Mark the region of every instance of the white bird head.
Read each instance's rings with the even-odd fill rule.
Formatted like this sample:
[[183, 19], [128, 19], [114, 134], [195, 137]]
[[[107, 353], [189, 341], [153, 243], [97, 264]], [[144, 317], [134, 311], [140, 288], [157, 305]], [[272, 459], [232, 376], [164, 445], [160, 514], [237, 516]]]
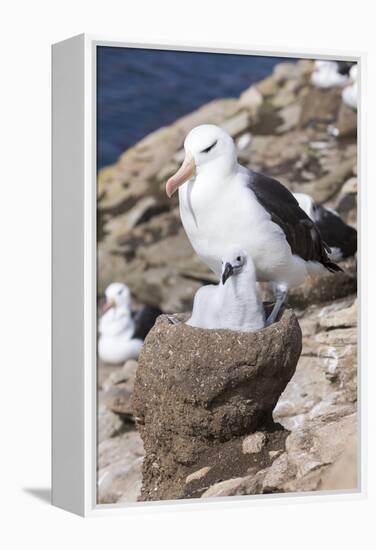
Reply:
[[222, 263], [222, 274], [221, 279], [223, 286], [228, 278], [234, 275], [236, 275], [243, 271], [244, 268], [247, 263], [247, 257], [244, 251], [240, 250], [235, 250], [228, 254], [224, 257]]
[[112, 308], [130, 309], [130, 292], [128, 287], [123, 283], [116, 282], [112, 283], [106, 288], [105, 293], [106, 301], [103, 307], [102, 313], [104, 313]]
[[166, 188], [167, 195], [171, 197], [176, 190], [187, 181], [193, 178], [200, 173], [208, 169], [217, 170], [222, 176], [230, 173], [237, 161], [236, 147], [232, 138], [226, 131], [215, 125], [206, 124], [195, 127], [191, 130], [184, 141], [185, 158], [183, 163], [177, 172], [167, 181]]

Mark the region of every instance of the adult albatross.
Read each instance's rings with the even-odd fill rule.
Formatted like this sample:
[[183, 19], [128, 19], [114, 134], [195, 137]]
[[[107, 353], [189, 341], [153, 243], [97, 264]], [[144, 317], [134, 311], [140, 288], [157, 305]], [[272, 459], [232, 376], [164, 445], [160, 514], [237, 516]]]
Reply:
[[303, 283], [307, 275], [320, 273], [326, 270], [333, 272], [342, 270], [328, 257], [330, 249], [323, 241], [315, 224], [300, 207], [293, 195], [279, 181], [246, 169], [237, 162], [236, 146], [230, 135], [216, 125], [201, 125], [190, 131], [184, 142], [185, 160], [177, 172], [166, 183], [166, 193], [170, 197], [179, 189], [180, 214], [184, 228], [193, 247], [200, 258], [220, 277], [221, 273], [221, 259], [237, 246], [253, 259], [257, 281], [267, 281], [272, 283], [276, 301], [266, 324], [271, 324], [276, 320], [288, 289]]

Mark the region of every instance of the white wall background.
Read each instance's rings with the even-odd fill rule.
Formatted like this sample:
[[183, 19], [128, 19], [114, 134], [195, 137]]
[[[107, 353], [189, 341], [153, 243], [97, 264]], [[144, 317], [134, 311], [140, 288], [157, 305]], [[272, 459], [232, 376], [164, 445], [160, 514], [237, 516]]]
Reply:
[[[371, 2], [346, 3], [340, 0], [244, 2], [233, 0], [226, 2], [160, 0], [148, 3], [144, 0], [125, 2], [111, 0], [13, 1], [2, 4], [1, 27], [1, 99], [0, 103], [1, 155], [0, 221], [1, 225], [0, 314], [1, 351], [0, 416], [1, 421], [0, 482], [1, 514], [0, 544], [4, 548], [79, 548], [106, 549], [124, 546], [142, 548], [228, 548], [247, 547], [300, 549], [374, 547], [375, 495], [375, 361], [372, 337], [375, 333], [371, 308], [375, 306], [374, 275], [375, 217], [370, 210], [375, 203], [376, 40]], [[54, 508], [29, 491], [48, 489], [50, 476], [50, 101], [50, 44], [83, 31], [128, 41], [208, 41], [280, 48], [333, 49], [369, 52], [366, 113], [369, 174], [364, 174], [363, 185], [367, 184], [369, 216], [367, 262], [369, 285], [366, 301], [369, 309], [369, 356], [364, 355], [368, 363], [369, 496], [366, 500], [329, 503], [274, 504], [231, 509], [170, 512], [146, 510], [86, 521]]]

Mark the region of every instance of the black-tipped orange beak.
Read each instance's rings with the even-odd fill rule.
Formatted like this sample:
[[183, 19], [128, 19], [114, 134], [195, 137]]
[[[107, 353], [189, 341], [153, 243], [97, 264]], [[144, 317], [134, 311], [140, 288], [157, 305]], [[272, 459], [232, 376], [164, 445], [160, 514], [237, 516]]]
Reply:
[[171, 177], [169, 179], [166, 184], [166, 192], [169, 199], [175, 193], [180, 186], [190, 179], [195, 176], [196, 172], [196, 167], [194, 159], [188, 152], [181, 166], [175, 174]]
[[102, 307], [102, 314], [103, 314], [108, 311], [115, 306], [115, 304], [114, 300], [110, 299], [105, 302]]

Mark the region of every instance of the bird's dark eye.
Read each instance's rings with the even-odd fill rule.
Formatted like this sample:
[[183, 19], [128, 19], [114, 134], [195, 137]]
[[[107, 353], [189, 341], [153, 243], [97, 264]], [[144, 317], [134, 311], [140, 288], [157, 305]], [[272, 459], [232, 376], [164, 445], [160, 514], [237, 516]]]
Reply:
[[237, 261], [241, 261], [241, 257], [239, 255], [236, 259]]
[[122, 294], [123, 290], [124, 289], [120, 289], [118, 292], [118, 295]]
[[216, 144], [217, 144], [217, 139], [213, 144], [201, 151], [201, 153], [207, 153], [212, 149], [213, 149]]

